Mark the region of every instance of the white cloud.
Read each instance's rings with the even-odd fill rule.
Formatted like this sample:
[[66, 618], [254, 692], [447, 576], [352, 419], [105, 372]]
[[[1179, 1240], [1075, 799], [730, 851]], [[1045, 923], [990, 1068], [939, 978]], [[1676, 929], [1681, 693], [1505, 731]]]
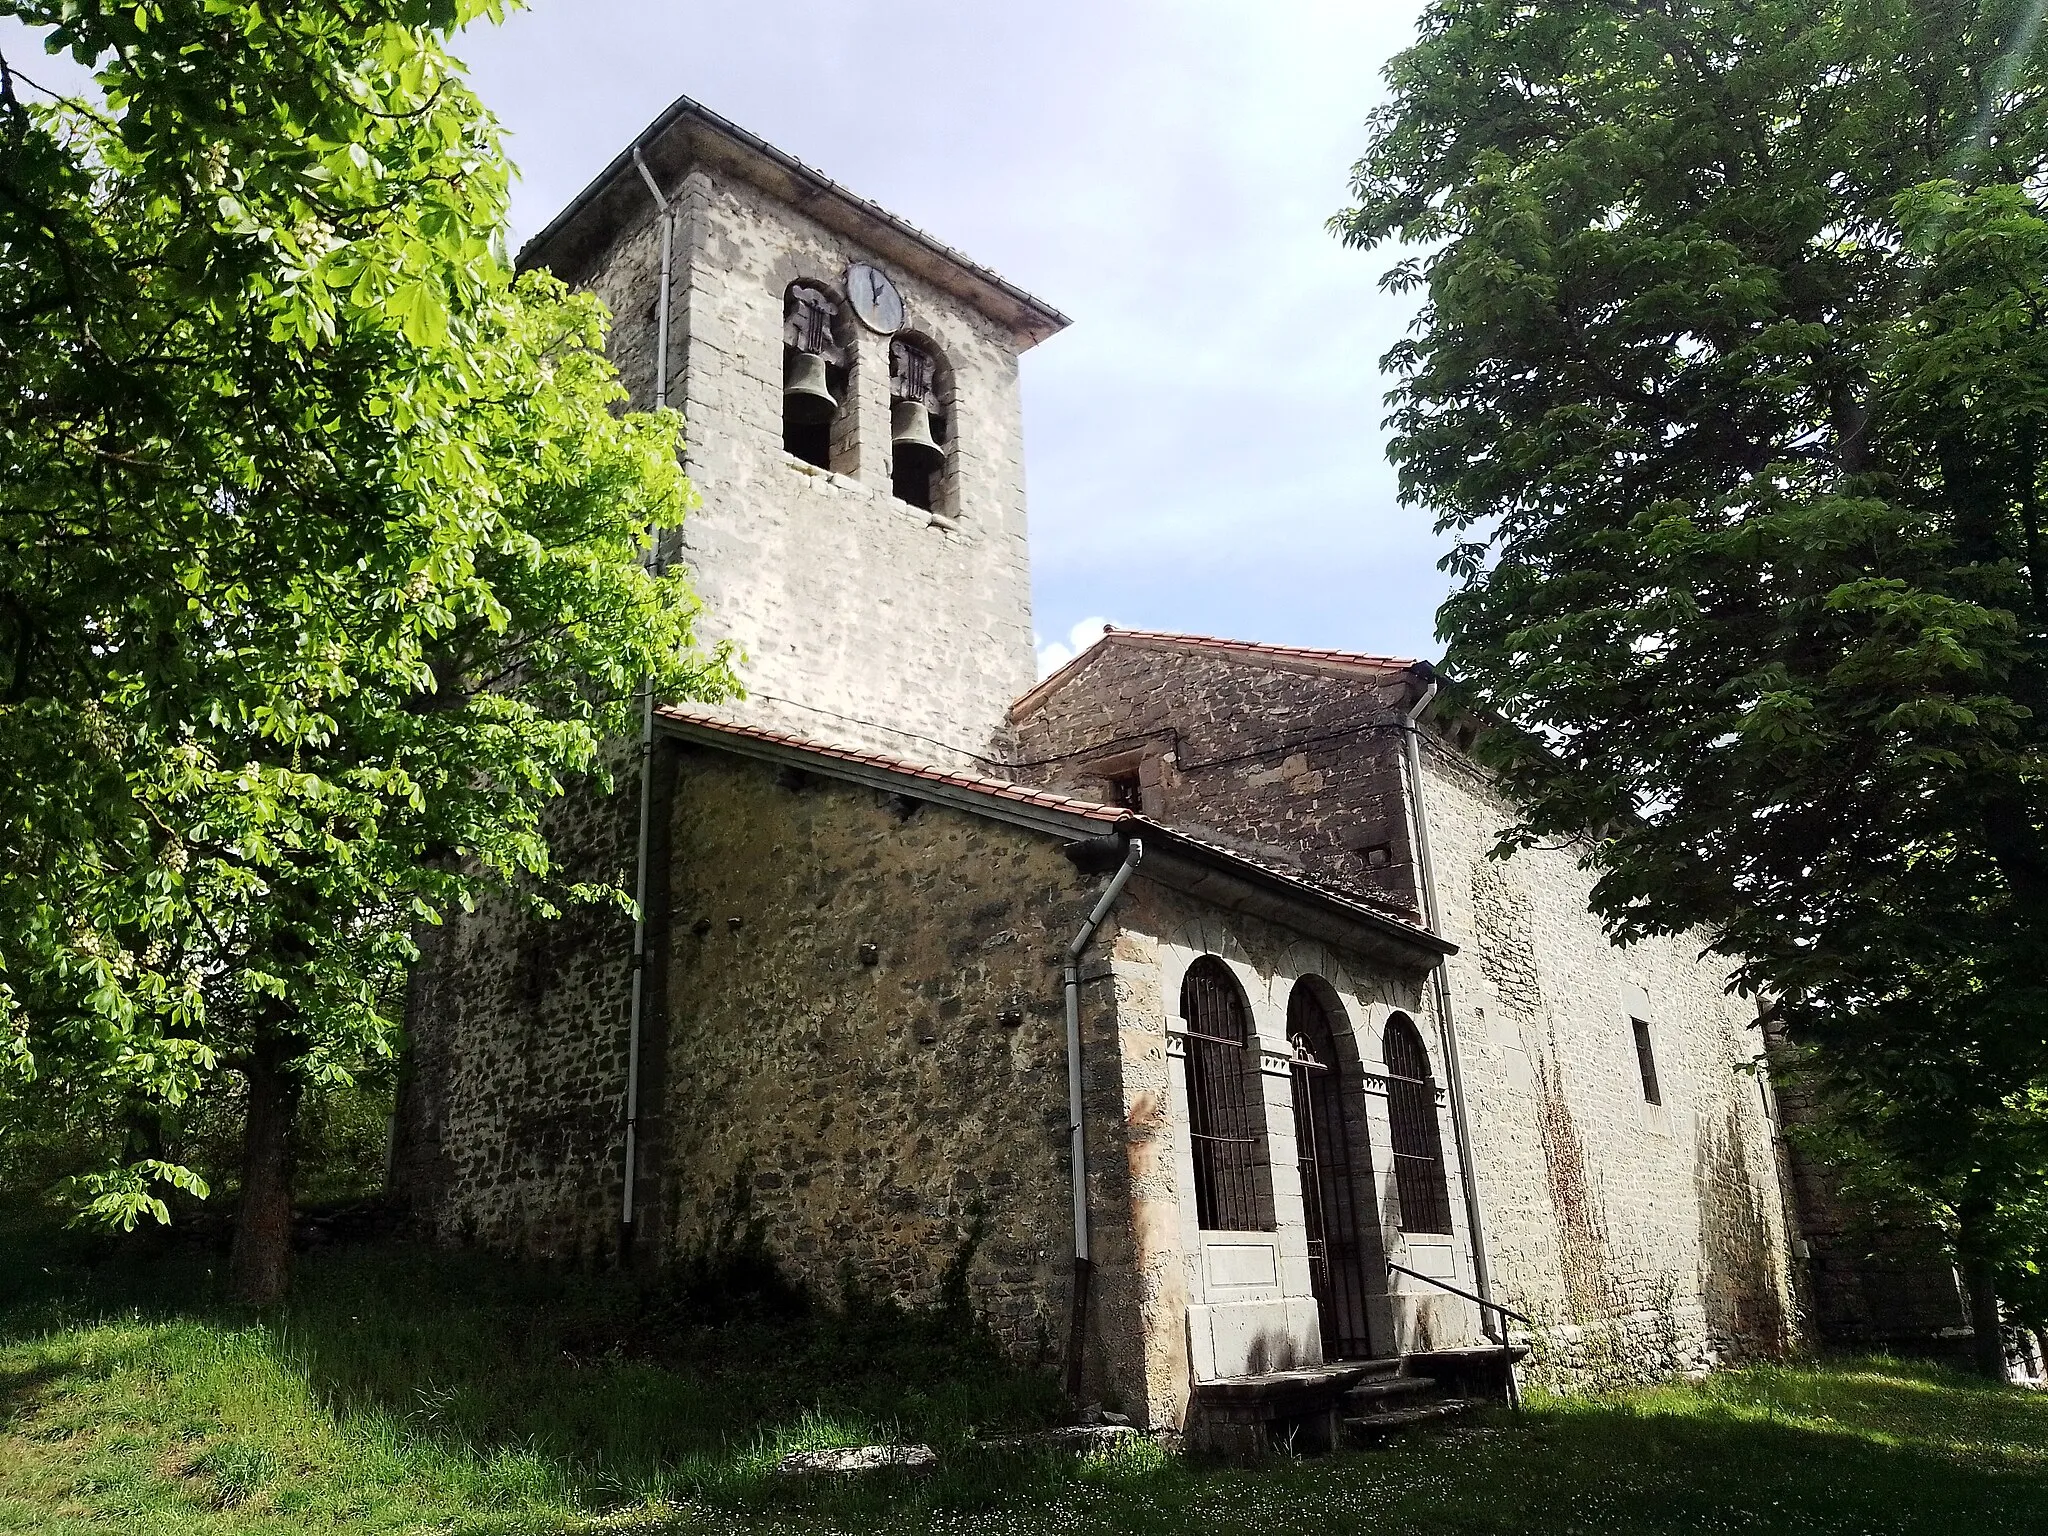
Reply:
[[1082, 619], [1071, 627], [1065, 641], [1040, 641], [1037, 646], [1037, 661], [1038, 677], [1045, 678], [1101, 639], [1109, 626], [1108, 621], [1099, 616]]

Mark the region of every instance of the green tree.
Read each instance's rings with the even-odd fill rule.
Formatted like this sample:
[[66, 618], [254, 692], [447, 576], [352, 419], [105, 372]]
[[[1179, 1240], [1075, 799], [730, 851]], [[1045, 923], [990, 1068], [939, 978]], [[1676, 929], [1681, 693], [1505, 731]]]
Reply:
[[1425, 296], [1417, 330], [1388, 357], [1402, 491], [1458, 537], [1448, 563], [1459, 583], [1439, 616], [1450, 668], [1477, 708], [1506, 723], [1489, 750], [1523, 816], [1511, 839], [1585, 835], [1598, 909], [1621, 938], [1702, 928], [1814, 1050], [1830, 1104], [1946, 1207], [1980, 1308], [2007, 1247], [1998, 1213], [2039, 1192], [2039, 1139], [2008, 1134], [2048, 1074], [2048, 810], [2042, 767], [2048, 703], [2048, 552], [2041, 547], [2041, 452], [2048, 415], [2048, 226], [2040, 201], [2048, 149], [2038, 5], [2026, 0], [1589, 0], [1563, 5], [1434, 0], [1415, 46], [1396, 59], [1338, 230], [1350, 244], [1414, 243], [1388, 280]]
[[0, 58], [0, 926], [6, 1092], [84, 1092], [139, 1128], [127, 1153], [81, 1181], [80, 1200], [102, 1221], [165, 1215], [165, 1184], [203, 1191], [192, 1171], [151, 1153], [150, 1116], [237, 1072], [248, 1103], [233, 1282], [251, 1300], [278, 1295], [288, 1266], [292, 1122], [299, 1096], [389, 1054], [414, 927], [494, 886], [536, 903], [619, 898], [615, 889], [554, 882], [542, 811], [573, 777], [605, 778], [603, 742], [631, 723], [635, 688], [714, 698], [731, 687], [723, 656], [695, 648], [688, 584], [643, 564], [651, 529], [678, 521], [688, 500], [673, 415], [632, 415], [602, 352], [602, 308], [541, 275], [515, 278], [499, 253], [508, 174], [496, 129], [442, 46], [453, 27], [502, 10], [496, 0], [185, 0], [113, 5], [0, 0], [0, 9], [97, 71], [94, 101], [54, 100]]

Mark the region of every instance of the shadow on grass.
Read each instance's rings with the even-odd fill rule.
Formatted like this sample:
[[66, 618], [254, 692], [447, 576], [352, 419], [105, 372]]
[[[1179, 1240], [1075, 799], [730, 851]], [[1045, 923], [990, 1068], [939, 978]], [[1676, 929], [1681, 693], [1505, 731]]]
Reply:
[[1499, 1414], [1472, 1428], [1412, 1436], [1380, 1450], [1234, 1469], [1140, 1453], [1119, 1464], [1031, 1463], [962, 1455], [928, 1481], [759, 1489], [695, 1498], [662, 1529], [691, 1531], [721, 1507], [776, 1515], [791, 1528], [1207, 1533], [1561, 1533], [1794, 1532], [1836, 1536], [1979, 1536], [1986, 1532], [2048, 1532], [2048, 1402], [1890, 1363], [1731, 1373], [1700, 1390], [1672, 1388], [1616, 1400], [1546, 1403], [1517, 1422]]
[[[1169, 1457], [1147, 1443], [1099, 1461], [990, 1452], [979, 1441], [1057, 1420], [1063, 1407], [1048, 1377], [1005, 1362], [975, 1329], [875, 1307], [697, 1326], [615, 1276], [580, 1275], [389, 1244], [307, 1256], [291, 1304], [257, 1318], [218, 1300], [218, 1257], [200, 1248], [128, 1253], [66, 1239], [22, 1249], [0, 1234], [0, 1412], [8, 1420], [111, 1369], [133, 1368], [136, 1382], [232, 1354], [233, 1370], [303, 1383], [314, 1401], [292, 1444], [265, 1442], [259, 1414], [224, 1412], [197, 1371], [176, 1408], [150, 1409], [121, 1381], [71, 1414], [160, 1415], [166, 1444], [210, 1421], [186, 1459], [215, 1507], [301, 1509], [305, 1523], [357, 1530], [343, 1469], [359, 1461], [439, 1507], [432, 1522], [454, 1531], [494, 1531], [480, 1507], [517, 1511], [517, 1530], [582, 1530], [592, 1511], [615, 1510], [621, 1529], [941, 1529], [978, 1531], [1689, 1532], [1915, 1533], [2048, 1532], [2048, 1399], [1888, 1360], [1754, 1369], [1604, 1400], [1545, 1400], [1524, 1416], [1323, 1459], [1233, 1469]], [[943, 1453], [933, 1474], [789, 1481], [769, 1470], [785, 1450], [876, 1439], [924, 1439]]]
[[[729, 1315], [715, 1325], [697, 1323], [678, 1299], [617, 1275], [591, 1275], [388, 1242], [301, 1256], [290, 1301], [259, 1313], [224, 1302], [221, 1256], [201, 1245], [125, 1243], [41, 1231], [22, 1244], [0, 1233], [0, 1343], [101, 1322], [195, 1322], [231, 1331], [259, 1325], [282, 1363], [301, 1377], [335, 1421], [376, 1420], [380, 1436], [458, 1457], [514, 1447], [549, 1464], [559, 1485], [601, 1502], [752, 1489], [786, 1450], [887, 1440], [921, 1440], [957, 1454], [975, 1440], [1061, 1422], [1067, 1407], [1048, 1372], [1018, 1367], [970, 1317], [913, 1312], [851, 1296], [843, 1306], [806, 1308], [793, 1315]], [[17, 1385], [0, 1377], [0, 1400]]]
[[2048, 1528], [2048, 1405], [2013, 1392], [1885, 1363], [1732, 1372], [1692, 1388], [1670, 1387], [1617, 1400], [1547, 1404], [1522, 1433], [1504, 1437], [1485, 1459], [1498, 1492], [1475, 1504], [1468, 1488], [1455, 1502], [1528, 1521], [1532, 1529], [1982, 1532]]

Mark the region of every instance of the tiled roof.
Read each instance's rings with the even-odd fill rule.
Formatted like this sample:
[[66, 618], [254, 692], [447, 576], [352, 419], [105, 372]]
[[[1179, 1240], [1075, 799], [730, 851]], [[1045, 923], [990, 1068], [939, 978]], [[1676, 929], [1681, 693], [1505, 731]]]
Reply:
[[1122, 808], [1042, 790], [990, 777], [921, 764], [887, 754], [826, 744], [815, 740], [754, 725], [741, 724], [710, 712], [682, 706], [664, 706], [656, 712], [664, 718], [691, 723], [730, 735], [765, 742], [819, 756], [877, 768], [893, 773], [1111, 824], [1135, 818], [1132, 812]]
[[1148, 817], [1136, 816], [1133, 820], [1165, 830], [1177, 839], [1233, 861], [1259, 869], [1272, 876], [1316, 891], [1326, 896], [1367, 908], [1411, 926], [1416, 926], [1417, 914], [1411, 909], [1374, 890], [1331, 878], [1278, 857], [1268, 857], [1186, 828], [1157, 822]]
[[1306, 647], [1299, 647], [1172, 632], [1119, 629], [1112, 626], [1106, 629], [1106, 635], [1285, 660], [1319, 661], [1340, 665], [1353, 665], [1373, 670], [1406, 670], [1419, 664], [1416, 659]]
[[1170, 843], [1195, 851], [1207, 862], [1248, 872], [1292, 889], [1300, 897], [1337, 904], [1388, 934], [1397, 934], [1403, 942], [1451, 954], [1457, 948], [1418, 926], [1411, 915], [1375, 893], [1363, 892], [1275, 859], [1261, 858], [1129, 810], [970, 773], [921, 764], [882, 753], [827, 744], [790, 733], [728, 720], [712, 712], [687, 706], [663, 706], [656, 711], [661, 718], [700, 731], [938, 785], [994, 801], [1029, 807], [1105, 827], [1123, 826], [1147, 836], [1159, 834]]
[[1299, 647], [1172, 632], [1120, 629], [1110, 625], [1096, 646], [1091, 646], [1017, 698], [1010, 707], [1011, 719], [1019, 719], [1033, 710], [1082, 666], [1093, 659], [1102, 644], [1132, 643], [1149, 648], [1175, 648], [1218, 653], [1257, 662], [1269, 662], [1285, 666], [1354, 671], [1379, 677], [1404, 673], [1428, 665], [1413, 659], [1317, 648]]
[[868, 225], [934, 257], [968, 277], [979, 289], [1006, 299], [1032, 340], [1040, 341], [1069, 325], [1068, 318], [1041, 300], [899, 216], [854, 193], [817, 170], [688, 97], [678, 97], [519, 252], [518, 267], [547, 266], [563, 237], [617, 185], [624, 184], [635, 204], [646, 201], [634, 162], [635, 151], [643, 150], [657, 172], [674, 173], [679, 166], [666, 164], [668, 142], [674, 134], [695, 134], [724, 149], [715, 159], [754, 168], [749, 178], [773, 191], [773, 182], [786, 179], [798, 194], [798, 206], [817, 218], [830, 204]]

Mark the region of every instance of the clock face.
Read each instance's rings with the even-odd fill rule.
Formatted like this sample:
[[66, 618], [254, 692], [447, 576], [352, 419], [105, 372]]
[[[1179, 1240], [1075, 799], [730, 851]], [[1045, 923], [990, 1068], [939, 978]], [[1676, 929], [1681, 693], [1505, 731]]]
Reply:
[[905, 309], [902, 297], [888, 277], [874, 266], [864, 263], [853, 263], [848, 266], [843, 277], [849, 302], [857, 318], [870, 329], [885, 335], [893, 334], [904, 326]]

